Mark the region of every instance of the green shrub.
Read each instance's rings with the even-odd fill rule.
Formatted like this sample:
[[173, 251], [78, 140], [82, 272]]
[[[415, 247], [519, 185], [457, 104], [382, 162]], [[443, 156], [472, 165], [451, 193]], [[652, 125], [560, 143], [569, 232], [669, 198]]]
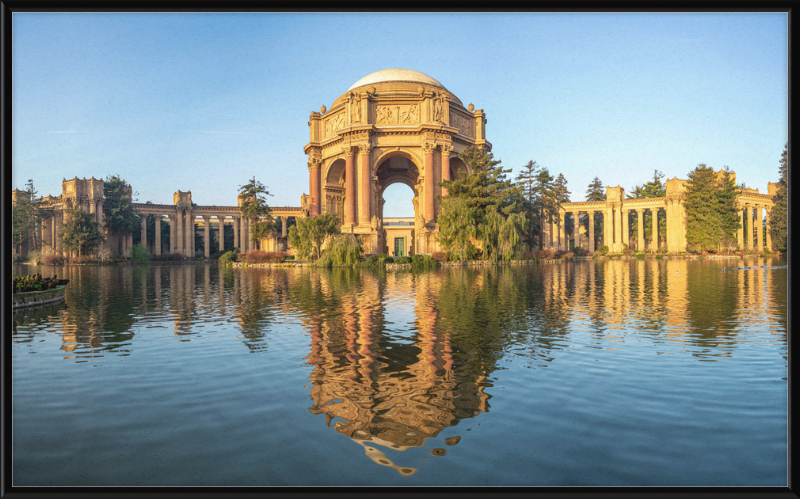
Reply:
[[218, 261], [219, 265], [229, 265], [237, 261], [237, 254], [233, 251], [228, 251], [221, 256]]
[[21, 263], [25, 261], [27, 259], [21, 255], [17, 254], [13, 254], [12, 257], [12, 263]]
[[220, 251], [210, 254], [209, 258], [212, 259], [218, 259], [223, 255], [225, 254], [225, 251]]
[[295, 256], [293, 255], [287, 255], [284, 260], [286, 261], [289, 260], [295, 260]]
[[440, 264], [439, 262], [428, 255], [414, 254], [411, 259], [411, 266], [417, 266], [428, 267], [439, 266]]
[[394, 263], [399, 264], [408, 264], [412, 263], [412, 259], [410, 257], [406, 256], [402, 256], [395, 259], [394, 258]]
[[160, 255], [151, 255], [151, 261], [182, 261], [184, 256], [178, 254], [165, 253]]
[[139, 243], [133, 245], [131, 249], [131, 259], [138, 263], [149, 263], [150, 259], [148, 250], [143, 244]]
[[41, 265], [42, 264], [43, 256], [41, 252], [37, 250], [36, 250], [29, 252], [27, 256], [29, 261], [37, 265]]
[[363, 253], [360, 241], [355, 235], [349, 234], [342, 234], [340, 235], [332, 236], [327, 249], [319, 259], [315, 262], [315, 266], [326, 267], [354, 267], [358, 265]]
[[600, 253], [598, 254], [604, 255], [608, 254], [609, 250], [609, 247], [606, 245], [601, 245], [596, 251], [596, 253]]

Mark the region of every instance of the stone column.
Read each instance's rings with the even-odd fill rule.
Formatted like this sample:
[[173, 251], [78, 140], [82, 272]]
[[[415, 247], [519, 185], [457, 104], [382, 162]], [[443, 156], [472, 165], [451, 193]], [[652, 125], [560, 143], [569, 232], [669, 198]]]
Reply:
[[218, 251], [223, 252], [225, 251], [225, 240], [224, 236], [225, 220], [225, 215], [217, 215], [218, 221]]
[[[451, 180], [450, 171], [450, 153], [453, 149], [453, 147], [444, 145], [441, 146], [442, 154], [442, 181], [447, 181]], [[442, 190], [441, 195], [443, 198], [447, 196], [447, 189], [443, 187]]]
[[566, 241], [566, 211], [559, 211], [559, 218], [560, 222], [559, 231], [559, 243], [558, 250], [566, 251], [568, 245]]
[[345, 156], [345, 191], [344, 224], [355, 224], [356, 220], [355, 216], [356, 210], [356, 177], [354, 159], [354, 153], [352, 147], [348, 146], [341, 149]]
[[759, 204], [755, 205], [756, 211], [756, 223], [757, 243], [756, 247], [759, 252], [763, 250], [764, 246], [763, 216], [763, 205]]
[[253, 234], [253, 221], [248, 218], [247, 231], [248, 251], [252, 251], [255, 250], [255, 242]]
[[766, 250], [772, 251], [771, 227], [772, 209], [767, 207], [766, 214]]
[[574, 248], [580, 248], [580, 233], [579, 216], [579, 212], [572, 212], [573, 222], [573, 230]]
[[614, 229], [615, 233], [614, 237], [615, 239], [614, 252], [618, 253], [622, 251], [623, 237], [622, 231], [623, 227], [623, 222], [622, 215], [621, 204], [615, 204], [614, 211], [614, 216], [615, 220]]
[[595, 250], [594, 227], [594, 213], [596, 212], [589, 210], [587, 214], [589, 221], [588, 248], [590, 253], [593, 253]]
[[176, 217], [176, 221], [175, 225], [177, 229], [177, 239], [172, 234], [170, 239], [175, 239], [174, 247], [176, 248], [176, 253], [185, 256], [186, 254], [184, 247], [184, 228], [183, 211], [179, 210]]
[[185, 220], [185, 241], [184, 239], [185, 256], [190, 257], [194, 257], [193, 244], [194, 237], [193, 224], [193, 218], [189, 210], [187, 210]]
[[604, 228], [604, 238], [603, 245], [608, 247], [609, 252], [613, 252], [613, 212], [611, 206], [607, 206], [605, 211]]
[[430, 222], [434, 220], [434, 204], [433, 206], [434, 197], [433, 153], [436, 147], [434, 146], [427, 145], [423, 147], [424, 155], [424, 174], [425, 178], [424, 185], [425, 194], [424, 199], [424, 210], [423, 210], [425, 221]]
[[204, 257], [209, 258], [211, 253], [210, 250], [211, 243], [210, 236], [210, 222], [211, 218], [208, 214], [203, 216], [204, 226]]
[[644, 211], [642, 208], [637, 210], [637, 226], [638, 224], [637, 233], [637, 249], [642, 252], [645, 248], [644, 233], [644, 222], [643, 224]]
[[372, 194], [371, 189], [372, 181], [371, 183], [370, 152], [370, 144], [359, 145], [360, 167], [360, 193], [359, 222], [363, 224], [369, 225], [371, 220], [371, 208], [370, 203]]
[[58, 254], [61, 250], [61, 243], [60, 239], [61, 231], [61, 223], [62, 211], [56, 211], [54, 215], [53, 220], [54, 238], [53, 236], [54, 244], [54, 249]]
[[147, 215], [143, 214], [141, 220], [141, 242], [147, 249]]
[[315, 216], [320, 214], [321, 195], [320, 168], [321, 162], [316, 159], [311, 159], [308, 164], [310, 179], [310, 198], [309, 216]]
[[744, 208], [740, 206], [739, 213], [739, 218], [740, 226], [737, 230], [737, 243], [739, 250], [743, 250], [745, 248], [744, 239]]
[[630, 248], [630, 235], [629, 220], [630, 210], [621, 210], [622, 224], [622, 243], [626, 245]]
[[240, 253], [242, 249], [239, 234], [240, 217], [233, 217], [234, 240], [234, 247], [239, 249]]
[[282, 226], [281, 231], [281, 237], [287, 237], [288, 231], [287, 229], [288, 217], [282, 216], [284, 217], [281, 217]]
[[753, 219], [752, 206], [749, 204], [745, 204], [745, 237], [746, 247], [749, 251], [753, 249]]
[[654, 252], [658, 250], [658, 208], [654, 208], [656, 209], [651, 209], [652, 219], [652, 249]]
[[155, 228], [155, 243], [154, 252], [157, 256], [161, 254], [161, 228], [162, 216], [163, 215], [159, 214], [154, 216]]

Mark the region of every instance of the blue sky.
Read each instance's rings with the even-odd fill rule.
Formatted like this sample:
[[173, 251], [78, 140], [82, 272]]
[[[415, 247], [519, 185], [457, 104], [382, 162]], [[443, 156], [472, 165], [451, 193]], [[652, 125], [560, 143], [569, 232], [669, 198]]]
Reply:
[[[700, 162], [718, 169], [727, 164], [737, 173], [737, 180], [766, 193], [767, 181], [777, 181], [779, 157], [788, 138], [788, 30], [786, 13], [613, 13], [548, 14], [444, 13], [396, 14], [331, 13], [319, 14], [269, 13], [13, 13], [12, 107], [13, 187], [20, 188], [31, 178], [40, 194], [60, 195], [62, 178], [119, 175], [133, 185], [139, 201], [171, 204], [175, 190], [191, 190], [194, 202], [203, 205], [235, 205], [238, 188], [254, 176], [268, 187], [270, 206], [299, 206], [301, 193], [308, 192], [308, 172], [303, 147], [309, 141], [309, 113], [327, 107], [361, 77], [384, 68], [409, 68], [431, 75], [461, 99], [487, 112], [487, 135], [496, 158], [515, 176], [529, 159], [567, 178], [572, 201], [582, 201], [588, 185], [596, 175], [605, 184], [630, 189], [651, 179], [656, 168], [668, 177], [684, 178]], [[387, 189], [385, 216], [412, 216], [411, 190], [398, 184]]]

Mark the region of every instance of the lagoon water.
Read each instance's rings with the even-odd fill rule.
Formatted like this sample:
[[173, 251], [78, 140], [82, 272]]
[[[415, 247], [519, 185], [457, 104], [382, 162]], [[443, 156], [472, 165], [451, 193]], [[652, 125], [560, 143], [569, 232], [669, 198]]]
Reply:
[[[519, 266], [402, 271], [220, 268], [215, 265], [70, 267], [15, 266], [14, 274], [39, 273], [70, 279], [64, 305], [14, 314], [12, 341], [12, 485], [436, 485], [441, 486], [492, 485], [787, 485], [787, 272], [785, 260], [752, 257], [745, 260], [613, 260]], [[743, 265], [778, 268], [722, 270]]]

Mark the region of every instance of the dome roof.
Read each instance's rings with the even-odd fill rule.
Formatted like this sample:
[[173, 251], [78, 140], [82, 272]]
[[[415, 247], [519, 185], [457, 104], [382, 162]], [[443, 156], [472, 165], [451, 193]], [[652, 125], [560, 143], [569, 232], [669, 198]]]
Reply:
[[446, 90], [446, 88], [437, 80], [423, 73], [414, 70], [394, 68], [381, 70], [370, 74], [362, 78], [353, 84], [348, 90], [349, 91], [358, 87], [371, 84], [396, 81], [403, 82], [408, 82], [421, 83], [439, 87]]

